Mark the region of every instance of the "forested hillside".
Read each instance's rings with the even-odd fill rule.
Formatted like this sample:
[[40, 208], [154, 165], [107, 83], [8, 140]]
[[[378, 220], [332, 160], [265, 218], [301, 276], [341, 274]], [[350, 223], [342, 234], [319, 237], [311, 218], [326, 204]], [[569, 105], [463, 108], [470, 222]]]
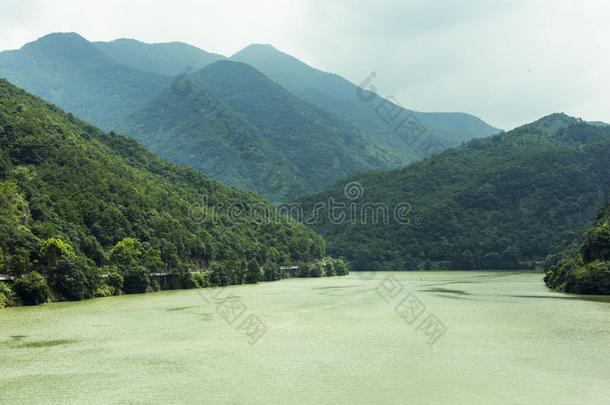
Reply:
[[173, 162], [192, 167], [233, 186], [253, 190], [274, 201], [282, 201], [319, 190], [339, 179], [361, 171], [394, 168], [401, 163], [396, 154], [375, 145], [370, 138], [333, 114], [298, 99], [249, 65], [228, 61], [218, 61], [192, 74], [180, 78], [168, 89], [117, 127], [117, 131], [133, 137], [150, 150]]
[[547, 272], [544, 281], [551, 288], [557, 291], [585, 294], [610, 294], [610, 204], [606, 203], [604, 207], [599, 210], [596, 220], [578, 240], [578, 244], [575, 251], [568, 251], [553, 257], [549, 258], [553, 263]]
[[[378, 145], [393, 149], [399, 153], [405, 164], [412, 161], [460, 144], [471, 139], [497, 134], [500, 130], [496, 129], [474, 116], [463, 113], [425, 113], [408, 110], [399, 105], [401, 101], [394, 99], [386, 99], [368, 90], [375, 86], [375, 77], [362, 78], [362, 83], [353, 84], [339, 75], [323, 72], [311, 67], [295, 58], [279, 51], [270, 45], [256, 44], [249, 46], [232, 56], [230, 59], [250, 64], [297, 96], [318, 106], [333, 112], [371, 137]], [[418, 126], [417, 132], [425, 131], [425, 137], [434, 141], [433, 147], [428, 147], [424, 141], [409, 139], [420, 134], [412, 134], [405, 136], [402, 122], [409, 117], [408, 124]], [[364, 89], [357, 89], [360, 84]]]
[[[289, 217], [278, 217], [273, 206], [253, 193], [233, 189], [192, 170], [168, 163], [148, 152], [133, 140], [112, 133], [105, 133], [50, 104], [25, 92], [4, 80], [0, 80], [0, 240], [2, 272], [20, 278], [14, 283], [25, 303], [36, 303], [45, 300], [44, 283], [33, 271], [44, 275], [55, 299], [79, 299], [119, 292], [142, 292], [159, 286], [153, 278], [153, 274], [169, 272], [177, 275], [166, 288], [229, 284], [277, 279], [286, 276], [278, 265], [300, 263], [301, 275], [323, 275], [325, 268], [307, 265], [323, 258], [325, 247], [321, 237]], [[329, 260], [333, 267], [328, 273], [335, 274], [334, 261]], [[189, 271], [204, 272], [193, 276]], [[255, 217], [253, 207], [260, 213]]]
[[[463, 146], [410, 165], [403, 169], [355, 176], [340, 182], [320, 193], [297, 200], [305, 209], [304, 219], [326, 237], [329, 253], [347, 258], [358, 269], [378, 270], [383, 269], [450, 268], [462, 269], [526, 267], [550, 254], [558, 243], [590, 221], [610, 188], [610, 126], [587, 123], [559, 113], [504, 134], [473, 141]], [[348, 219], [352, 208], [357, 220], [329, 220], [329, 198], [338, 203], [344, 203]], [[372, 208], [379, 203], [388, 207], [388, 223], [384, 224], [379, 211], [374, 222]], [[358, 195], [344, 195], [344, 184], [354, 181], [362, 188]], [[398, 222], [391, 211], [396, 207], [402, 207]]]

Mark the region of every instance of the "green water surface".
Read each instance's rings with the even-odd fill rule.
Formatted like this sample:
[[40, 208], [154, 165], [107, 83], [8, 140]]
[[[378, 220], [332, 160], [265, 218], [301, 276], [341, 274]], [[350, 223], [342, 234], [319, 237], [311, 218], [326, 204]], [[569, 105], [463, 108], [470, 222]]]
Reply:
[[328, 404], [606, 404], [610, 403], [610, 303], [608, 299], [554, 293], [545, 288], [540, 273], [506, 272], [399, 272], [393, 273], [353, 273], [345, 278], [293, 279], [270, 283], [214, 289], [172, 291], [0, 310], [0, 403], [14, 404], [81, 403]]

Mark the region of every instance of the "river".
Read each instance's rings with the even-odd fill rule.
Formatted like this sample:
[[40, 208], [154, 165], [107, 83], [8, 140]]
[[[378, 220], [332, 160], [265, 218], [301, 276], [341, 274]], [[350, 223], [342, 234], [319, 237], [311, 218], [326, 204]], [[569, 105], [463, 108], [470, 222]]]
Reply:
[[610, 399], [610, 298], [552, 293], [542, 284], [542, 273], [527, 272], [409, 272], [353, 273], [346, 277], [284, 280], [276, 282], [213, 289], [172, 291], [0, 310], [0, 404], [63, 403], [352, 404], [460, 403], [607, 404]]

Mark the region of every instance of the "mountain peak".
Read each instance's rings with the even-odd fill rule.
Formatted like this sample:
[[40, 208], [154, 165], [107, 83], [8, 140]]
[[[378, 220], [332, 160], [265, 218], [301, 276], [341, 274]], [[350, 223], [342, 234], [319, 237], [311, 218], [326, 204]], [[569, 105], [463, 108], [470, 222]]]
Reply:
[[41, 46], [46, 48], [56, 46], [72, 46], [70, 47], [79, 46], [86, 46], [90, 45], [89, 41], [77, 33], [73, 32], [57, 32], [55, 33], [51, 33], [41, 37], [34, 41], [24, 45], [24, 48], [29, 47], [37, 47]]
[[178, 75], [189, 68], [197, 70], [219, 59], [224, 59], [224, 56], [207, 52], [197, 47], [181, 42], [171, 42], [149, 43], [130, 38], [119, 38], [109, 42], [93, 42], [92, 45], [117, 63], [127, 65], [145, 71], [172, 76]]
[[106, 44], [127, 45], [159, 47], [175, 46], [180, 47], [196, 49], [202, 53], [210, 53], [191, 45], [180, 41], [158, 42], [148, 42], [142, 41], [132, 38], [121, 37], [123, 38], [117, 38], [111, 41], [105, 42], [101, 41], [99, 42], [95, 42], [95, 44]]
[[265, 44], [255, 43], [246, 47], [232, 55], [229, 59], [249, 63], [253, 60], [269, 63], [280, 63], [285, 64], [287, 63], [293, 66], [298, 65], [306, 66], [303, 62], [292, 56], [279, 50], [270, 44]]
[[543, 117], [529, 124], [527, 124], [523, 127], [534, 128], [542, 132], [554, 134], [561, 130], [569, 127], [576, 124], [585, 122], [582, 119], [570, 116], [564, 113], [554, 113]]
[[235, 53], [233, 56], [243, 53], [258, 52], [268, 52], [270, 51], [282, 53], [280, 51], [276, 49], [273, 45], [269, 44], [258, 43], [254, 43], [249, 45], [241, 50]]
[[227, 75], [231, 76], [233, 80], [237, 79], [236, 74], [241, 75], [246, 75], [251, 78], [253, 74], [257, 77], [265, 77], [256, 68], [246, 63], [230, 60], [221, 59], [211, 63], [192, 74], [195, 78], [199, 77], [221, 75], [217, 77], [228, 77]]

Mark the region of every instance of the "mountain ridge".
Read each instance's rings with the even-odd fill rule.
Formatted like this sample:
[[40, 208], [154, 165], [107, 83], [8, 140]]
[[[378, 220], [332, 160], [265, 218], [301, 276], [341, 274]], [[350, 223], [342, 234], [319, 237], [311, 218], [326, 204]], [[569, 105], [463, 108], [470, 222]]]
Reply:
[[[142, 108], [117, 127], [118, 131], [134, 137], [154, 151], [177, 162], [189, 165], [205, 172], [215, 173], [218, 178], [233, 185], [248, 184], [248, 188], [259, 192], [275, 201], [281, 201], [320, 187], [346, 175], [360, 171], [399, 166], [400, 158], [378, 148], [362, 133], [331, 113], [302, 101], [249, 65], [222, 59], [186, 76], [181, 83], [189, 86], [187, 96], [192, 98], [188, 102], [167, 90], [152, 103]], [[241, 138], [239, 142], [245, 144], [248, 137], [254, 143], [255, 149], [249, 149], [249, 159], [233, 160], [217, 149], [232, 135], [226, 132], [226, 125], [231, 125]], [[227, 171], [218, 169], [211, 159], [234, 165], [241, 174], [238, 179]], [[210, 133], [208, 127], [217, 127], [217, 134]], [[216, 155], [210, 154], [210, 148], [216, 148]], [[171, 118], [178, 115], [182, 116], [180, 121]], [[180, 139], [185, 143], [175, 143], [174, 139]], [[196, 126], [190, 122], [200, 122]]]
[[[352, 176], [316, 194], [295, 200], [304, 208], [304, 218], [311, 218], [315, 203], [331, 199], [349, 204], [343, 189], [353, 183], [359, 185], [361, 198], [353, 202], [357, 213], [369, 204], [381, 203], [390, 208], [388, 224], [361, 221], [333, 224], [326, 207], [317, 213], [318, 219], [310, 225], [326, 238], [329, 253], [347, 258], [358, 270], [431, 268], [481, 269], [527, 267], [551, 253], [557, 244], [589, 221], [610, 189], [610, 128], [592, 125], [564, 114], [554, 114], [505, 133], [481, 139], [474, 139], [464, 145], [399, 169]], [[407, 225], [392, 220], [391, 208], [407, 202], [410, 208]]]
[[0, 75], [17, 85], [57, 105], [81, 118], [105, 129], [110, 129], [116, 123], [122, 120], [130, 112], [162, 90], [171, 82], [171, 77], [144, 71], [118, 63], [95, 47], [88, 41], [76, 33], [57, 33], [46, 35], [35, 41], [28, 43], [18, 50], [0, 52]]
[[[410, 161], [427, 156], [426, 148], [416, 148], [397, 133], [396, 128], [405, 117], [413, 116], [427, 132], [438, 139], [439, 149], [456, 146], [469, 139], [491, 135], [500, 132], [479, 118], [467, 113], [451, 113], [419, 112], [406, 109], [368, 89], [371, 81], [371, 76], [358, 86], [336, 74], [324, 72], [314, 68], [292, 56], [282, 52], [271, 46], [253, 44], [235, 53], [230, 59], [250, 64], [298, 96], [312, 103], [335, 113], [365, 132], [369, 133], [375, 141], [384, 146], [394, 148], [401, 153], [409, 156]], [[377, 109], [382, 108], [400, 111], [400, 120], [389, 120], [380, 116]]]

